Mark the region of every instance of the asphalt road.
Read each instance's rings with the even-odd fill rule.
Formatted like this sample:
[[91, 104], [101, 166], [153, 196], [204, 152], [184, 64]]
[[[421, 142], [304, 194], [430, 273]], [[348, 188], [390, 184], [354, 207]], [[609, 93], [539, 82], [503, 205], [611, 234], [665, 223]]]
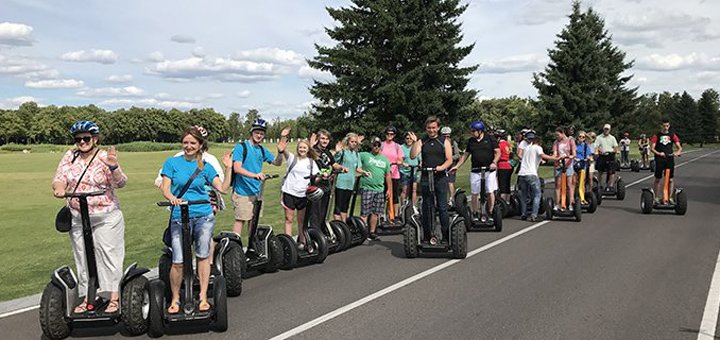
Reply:
[[[206, 333], [172, 336], [179, 339], [200, 337], [210, 339], [265, 339], [277, 336], [305, 339], [599, 339], [697, 339], [720, 246], [720, 185], [720, 152], [703, 151], [685, 155], [678, 163], [702, 157], [676, 170], [677, 182], [688, 192], [689, 206], [687, 216], [662, 213], [641, 216], [639, 206], [641, 188], [651, 183], [650, 179], [629, 187], [625, 201], [606, 199], [596, 213], [583, 215], [583, 222], [555, 221], [533, 224], [516, 220], [505, 220], [503, 233], [468, 233], [468, 247], [473, 255], [462, 261], [433, 258], [404, 259], [401, 236], [384, 236], [381, 240], [332, 255], [322, 264], [252, 278], [245, 281], [242, 297], [229, 299], [230, 329], [225, 333]], [[36, 310], [0, 319], [2, 339], [39, 339], [41, 335]], [[78, 337], [126, 338], [112, 327], [100, 330], [79, 330], [72, 334]], [[650, 174], [623, 172], [624, 180], [629, 184]]]

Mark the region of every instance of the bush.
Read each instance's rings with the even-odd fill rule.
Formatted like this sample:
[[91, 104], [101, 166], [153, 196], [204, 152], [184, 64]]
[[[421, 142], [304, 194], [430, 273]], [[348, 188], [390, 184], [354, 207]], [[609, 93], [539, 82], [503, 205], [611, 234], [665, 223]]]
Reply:
[[163, 151], [174, 150], [178, 151], [181, 150], [181, 145], [178, 143], [167, 143], [145, 142], [132, 142], [130, 143], [119, 144], [114, 147], [120, 152], [148, 152]]
[[23, 150], [27, 150], [31, 152], [38, 152], [42, 153], [51, 152], [64, 152], [72, 146], [64, 145], [40, 144], [29, 145], [23, 144], [17, 144], [11, 143], [1, 146], [0, 147], [0, 151], [11, 152], [23, 152]]

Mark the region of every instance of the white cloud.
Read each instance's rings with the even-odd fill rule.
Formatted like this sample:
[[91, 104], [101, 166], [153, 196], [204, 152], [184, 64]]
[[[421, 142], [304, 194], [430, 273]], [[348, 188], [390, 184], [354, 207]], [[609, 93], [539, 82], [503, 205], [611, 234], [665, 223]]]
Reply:
[[7, 55], [0, 54], [0, 75], [4, 74], [11, 75], [20, 75], [35, 72], [45, 71], [49, 69], [48, 66], [28, 57]]
[[571, 9], [570, 2], [566, 0], [530, 0], [525, 4], [523, 13], [518, 17], [517, 22], [523, 25], [539, 25], [560, 20], [566, 17], [570, 10]]
[[33, 40], [32, 35], [33, 27], [23, 24], [7, 22], [2, 22], [0, 25], [0, 45], [28, 46], [33, 44]]
[[104, 100], [98, 104], [102, 106], [119, 107], [139, 106], [137, 107], [148, 107], [170, 109], [174, 108], [179, 109], [186, 109], [199, 108], [203, 106], [203, 104], [184, 101], [166, 100], [161, 100], [154, 98], [131, 99], [127, 98], [111, 98], [113, 99]]
[[149, 55], [148, 60], [152, 62], [160, 62], [165, 60], [163, 53], [159, 51], [154, 51]]
[[330, 81], [334, 78], [331, 73], [317, 69], [313, 68], [306, 64], [299, 69], [297, 74], [300, 78], [309, 79], [320, 81]]
[[224, 58], [212, 58], [208, 57], [204, 58], [193, 57], [185, 59], [162, 61], [146, 69], [147, 73], [160, 76], [169, 79], [181, 80], [198, 79], [214, 79], [222, 81], [239, 82], [255, 82], [273, 79], [285, 72], [279, 67], [269, 63], [260, 63], [248, 61], [241, 61]]
[[70, 89], [79, 88], [84, 86], [84, 82], [80, 80], [70, 79], [48, 79], [50, 80], [29, 81], [25, 82], [25, 86], [30, 88], [43, 89]]
[[112, 50], [108, 50], [90, 49], [89, 51], [83, 50], [68, 52], [62, 55], [61, 58], [62, 60], [75, 62], [93, 62], [105, 64], [112, 64], [116, 62], [118, 57], [116, 53]]
[[193, 49], [192, 54], [193, 56], [203, 58], [201, 57], [205, 57], [207, 54], [202, 46], [198, 46]]
[[241, 98], [247, 98], [251, 95], [251, 91], [247, 90], [244, 90], [237, 92], [236, 95]]
[[128, 86], [126, 87], [112, 87], [89, 89], [84, 89], [76, 93], [77, 95], [87, 97], [114, 97], [118, 96], [123, 97], [135, 97], [142, 96], [146, 92], [142, 89], [134, 86]]
[[192, 36], [178, 34], [171, 37], [171, 41], [179, 43], [187, 43], [189, 44], [194, 43], [196, 42], [195, 38], [191, 37]]
[[[38, 103], [38, 99], [34, 97], [30, 96], [21, 96], [17, 97], [0, 99], [0, 109], [17, 109], [21, 105], [26, 102], [30, 102], [30, 101]], [[39, 106], [43, 106], [40, 103]]]
[[548, 60], [546, 56], [539, 57], [532, 54], [523, 55], [511, 56], [493, 60], [479, 62], [479, 67], [476, 73], [507, 73], [520, 72], [541, 71], [548, 62]]
[[685, 13], [655, 9], [651, 9], [638, 13], [621, 16], [611, 22], [609, 27], [616, 41], [627, 46], [642, 45], [653, 48], [661, 47], [669, 40], [682, 40], [703, 41], [719, 39], [720, 33], [711, 27], [712, 22], [711, 18], [703, 16], [697, 16]]
[[306, 62], [305, 61], [304, 57], [299, 53], [289, 50], [285, 50], [277, 48], [260, 48], [252, 50], [237, 52], [235, 59], [239, 60], [286, 65], [300, 65]]
[[127, 83], [132, 81], [133, 80], [133, 76], [129, 74], [125, 74], [123, 75], [113, 75], [109, 76], [106, 80], [109, 82], [116, 83]]
[[653, 54], [637, 59], [636, 64], [636, 68], [643, 70], [660, 71], [672, 71], [684, 69], [709, 70], [720, 70], [720, 57], [710, 57], [705, 54], [699, 53], [693, 53], [686, 55], [673, 54], [667, 54], [669, 55]]

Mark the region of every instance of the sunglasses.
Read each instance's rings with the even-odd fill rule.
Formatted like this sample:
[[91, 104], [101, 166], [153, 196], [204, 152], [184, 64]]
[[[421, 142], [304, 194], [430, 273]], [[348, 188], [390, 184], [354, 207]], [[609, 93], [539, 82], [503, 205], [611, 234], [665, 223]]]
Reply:
[[89, 143], [92, 139], [92, 137], [90, 136], [85, 136], [83, 137], [74, 137], [74, 140], [75, 144], [79, 144], [81, 141], [87, 143]]
[[377, 148], [381, 147], [381, 144], [377, 143], [373, 143], [372, 146], [373, 147], [377, 147]]
[[582, 135], [580, 136], [577, 137], [579, 138], [586, 138], [586, 136]]
[[387, 135], [394, 135], [396, 134], [392, 132], [388, 132], [388, 133], [385, 134]]

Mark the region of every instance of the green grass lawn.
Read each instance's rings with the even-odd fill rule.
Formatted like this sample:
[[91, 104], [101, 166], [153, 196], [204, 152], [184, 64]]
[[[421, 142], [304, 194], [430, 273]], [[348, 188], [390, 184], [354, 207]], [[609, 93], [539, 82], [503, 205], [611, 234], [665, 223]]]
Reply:
[[[2, 219], [0, 233], [3, 237], [0, 249], [4, 263], [0, 272], [0, 301], [7, 300], [39, 292], [48, 281], [52, 271], [61, 265], [74, 263], [67, 235], [56, 232], [54, 226], [54, 216], [63, 204], [62, 200], [52, 198], [51, 182], [62, 153], [50, 153], [57, 148], [44, 146], [33, 149], [33, 153], [9, 152], [0, 153], [0, 215]], [[119, 152], [120, 162], [129, 179], [127, 186], [117, 191], [126, 222], [126, 257], [125, 266], [136, 261], [142, 266], [155, 267], [162, 247], [161, 236], [167, 222], [168, 212], [156, 206], [155, 202], [163, 199], [158, 188], [153, 185], [154, 178], [165, 159], [175, 153], [174, 151], [157, 152]], [[283, 213], [280, 203], [280, 180], [272, 180], [267, 183], [265, 194], [266, 199], [261, 223], [274, 225], [276, 232], [283, 232]], [[216, 231], [231, 230], [233, 216], [229, 197], [225, 197], [230, 209], [220, 213], [217, 218]], [[468, 163], [458, 174], [457, 187], [469, 189]], [[214, 144], [210, 151], [219, 158], [233, 146], [229, 144]], [[286, 168], [265, 165], [265, 173], [283, 174]], [[541, 176], [548, 177], [551, 171], [550, 167], [541, 167]], [[275, 150], [274, 146], [268, 145], [271, 151]], [[633, 153], [637, 153], [637, 147], [633, 147]]]

